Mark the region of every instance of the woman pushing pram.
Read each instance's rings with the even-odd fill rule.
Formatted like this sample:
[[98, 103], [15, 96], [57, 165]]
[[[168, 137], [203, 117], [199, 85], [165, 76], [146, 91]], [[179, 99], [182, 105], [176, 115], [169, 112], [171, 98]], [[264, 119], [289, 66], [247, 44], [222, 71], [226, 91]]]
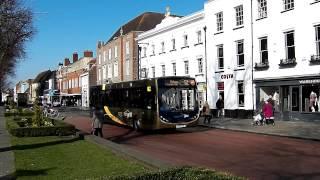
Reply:
[[258, 109], [256, 117], [255, 115], [254, 118], [253, 125], [259, 125], [270, 124], [275, 125], [274, 120], [274, 110], [273, 106], [272, 99], [268, 99], [268, 100], [264, 102], [262, 98], [261, 104], [260, 102], [260, 107]]

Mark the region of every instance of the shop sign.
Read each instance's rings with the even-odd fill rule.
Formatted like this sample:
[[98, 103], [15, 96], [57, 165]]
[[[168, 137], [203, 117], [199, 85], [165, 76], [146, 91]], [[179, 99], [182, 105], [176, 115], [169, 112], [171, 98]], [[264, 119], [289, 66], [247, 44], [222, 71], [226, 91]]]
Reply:
[[221, 74], [221, 79], [231, 79], [235, 76], [232, 74], [223, 74], [222, 76]]
[[302, 84], [320, 84], [320, 79], [314, 79], [310, 80], [299, 80], [299, 83]]

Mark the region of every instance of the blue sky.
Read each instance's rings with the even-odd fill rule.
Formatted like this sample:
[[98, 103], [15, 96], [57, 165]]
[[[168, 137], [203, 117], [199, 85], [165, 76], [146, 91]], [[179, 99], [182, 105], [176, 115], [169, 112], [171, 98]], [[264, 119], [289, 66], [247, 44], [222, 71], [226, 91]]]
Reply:
[[203, 9], [203, 5], [206, 0], [23, 0], [26, 5], [32, 8], [35, 14], [34, 24], [38, 32], [33, 39], [26, 44], [27, 57], [18, 64], [16, 71], [16, 76], [13, 80], [13, 83], [30, 78], [34, 78], [40, 72], [49, 69], [54, 70], [60, 61], [61, 63], [65, 57], [71, 58], [73, 52], [78, 52], [81, 58], [84, 50], [93, 50], [95, 53], [97, 41], [101, 40], [105, 41], [115, 32], [117, 28], [144, 12], [150, 11], [155, 12], [165, 12], [166, 6], [170, 6], [171, 14], [183, 15], [187, 15], [199, 10]]

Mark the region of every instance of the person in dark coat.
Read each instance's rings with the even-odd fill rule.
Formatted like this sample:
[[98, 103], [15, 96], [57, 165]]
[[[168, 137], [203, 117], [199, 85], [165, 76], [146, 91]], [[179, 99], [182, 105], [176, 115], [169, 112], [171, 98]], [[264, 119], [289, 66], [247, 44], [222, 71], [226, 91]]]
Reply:
[[224, 115], [223, 110], [224, 112], [224, 101], [221, 94], [220, 93], [219, 98], [216, 103], [217, 113], [217, 117], [223, 116]]

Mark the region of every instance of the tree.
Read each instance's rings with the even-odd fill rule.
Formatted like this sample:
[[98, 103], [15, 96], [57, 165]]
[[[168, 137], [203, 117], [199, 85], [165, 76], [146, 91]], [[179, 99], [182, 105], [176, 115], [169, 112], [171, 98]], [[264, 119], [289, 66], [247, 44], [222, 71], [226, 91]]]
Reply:
[[33, 14], [30, 8], [23, 7], [20, 0], [0, 0], [0, 99], [1, 97], [1, 91], [8, 82], [9, 77], [15, 74], [15, 69], [16, 65], [25, 55], [25, 43], [33, 37], [35, 31], [33, 25]]

